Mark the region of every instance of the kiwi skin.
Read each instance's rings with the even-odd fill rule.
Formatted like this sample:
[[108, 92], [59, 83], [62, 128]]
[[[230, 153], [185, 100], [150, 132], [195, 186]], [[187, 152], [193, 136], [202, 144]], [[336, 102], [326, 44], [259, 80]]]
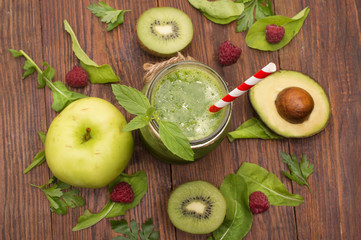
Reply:
[[[171, 57], [176, 56], [178, 52], [181, 52], [187, 49], [191, 42], [191, 39], [183, 48], [178, 50], [178, 51], [167, 54], [154, 51], [155, 50], [150, 49], [140, 40], [138, 32], [138, 27], [135, 28], [135, 31], [137, 36], [137, 40], [141, 48], [145, 51], [152, 55], [159, 57], [163, 57], [163, 58], [167, 57]], [[187, 16], [184, 12], [178, 9], [170, 7], [155, 7], [157, 8], [152, 8], [155, 9], [175, 9], [179, 11], [184, 13], [185, 16]], [[191, 24], [190, 25], [192, 28], [191, 38], [192, 40], [193, 34], [193, 26], [189, 17], [188, 17]], [[139, 23], [140, 16], [137, 21], [136, 27]], [[152, 9], [148, 9], [146, 12], [149, 10], [153, 10]], [[145, 12], [142, 14], [143, 15]]]
[[[170, 219], [174, 226], [183, 231], [194, 234], [207, 234], [212, 232], [218, 228], [223, 223], [226, 213], [227, 204], [225, 199], [220, 190], [208, 182], [202, 181], [191, 181], [183, 184], [177, 187], [172, 193], [168, 201], [168, 214]], [[191, 207], [192, 203], [194, 207]]]

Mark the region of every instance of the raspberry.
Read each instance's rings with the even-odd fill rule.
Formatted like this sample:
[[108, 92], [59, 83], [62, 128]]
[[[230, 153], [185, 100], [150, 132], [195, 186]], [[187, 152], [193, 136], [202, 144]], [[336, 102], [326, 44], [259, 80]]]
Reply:
[[126, 182], [120, 182], [115, 186], [110, 195], [110, 200], [114, 202], [126, 203], [130, 203], [133, 202], [134, 198], [134, 193], [132, 189], [130, 184]]
[[227, 40], [221, 44], [218, 50], [218, 59], [219, 63], [226, 66], [229, 65], [233, 64], [237, 61], [240, 56], [242, 52], [242, 49], [234, 45], [229, 41]]
[[274, 44], [280, 42], [283, 38], [285, 33], [285, 29], [281, 26], [276, 26], [278, 25], [271, 24], [266, 26], [266, 39], [269, 43]]
[[257, 192], [253, 192], [249, 197], [249, 205], [250, 209], [253, 214], [257, 214], [265, 212], [270, 206], [267, 196], [262, 192], [260, 191], [255, 191]]
[[84, 69], [79, 66], [74, 66], [73, 69], [66, 74], [66, 81], [70, 87], [85, 87], [88, 83], [89, 79], [88, 74]]

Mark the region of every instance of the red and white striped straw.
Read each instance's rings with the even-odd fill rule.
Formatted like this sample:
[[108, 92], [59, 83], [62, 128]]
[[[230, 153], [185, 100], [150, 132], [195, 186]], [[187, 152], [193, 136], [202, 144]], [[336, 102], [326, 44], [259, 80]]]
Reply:
[[277, 69], [275, 64], [271, 62], [259, 71], [236, 88], [233, 90], [223, 98], [209, 108], [209, 111], [214, 113], [225, 107], [237, 98], [246, 92], [255, 85], [269, 75], [276, 71]]

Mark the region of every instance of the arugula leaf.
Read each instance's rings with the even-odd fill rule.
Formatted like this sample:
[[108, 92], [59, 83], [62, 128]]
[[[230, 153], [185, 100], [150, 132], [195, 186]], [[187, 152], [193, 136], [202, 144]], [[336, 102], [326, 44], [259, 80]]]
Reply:
[[81, 47], [78, 41], [74, 32], [71, 27], [67, 21], [68, 20], [64, 20], [64, 27], [66, 31], [70, 34], [72, 41], [72, 47], [73, 51], [77, 57], [80, 61], [82, 67], [87, 71], [89, 75], [89, 79], [91, 83], [102, 83], [117, 82], [121, 79], [119, 77], [115, 75], [111, 67], [107, 64], [106, 64], [99, 66], [92, 60], [88, 57]]
[[112, 30], [116, 27], [124, 22], [124, 14], [129, 11], [131, 10], [118, 10], [111, 7], [101, 0], [98, 4], [96, 3], [90, 4], [87, 8], [94, 14], [102, 20], [100, 21], [107, 23], [107, 31], [111, 31]]
[[137, 129], [145, 126], [152, 120], [156, 120], [159, 126], [159, 132], [160, 138], [163, 143], [168, 149], [169, 151], [185, 160], [190, 161], [194, 161], [194, 153], [187, 138], [177, 125], [170, 122], [161, 121], [158, 116], [159, 114], [150, 104], [148, 98], [141, 92], [131, 87], [119, 84], [112, 84], [112, 89], [113, 93], [118, 101], [118, 103], [130, 113], [138, 116], [133, 119], [126, 126], [122, 131], [129, 131]]
[[304, 200], [301, 196], [297, 194], [293, 194], [289, 193], [285, 186], [277, 177], [277, 176], [269, 172], [265, 169], [255, 164], [244, 162], [238, 170], [237, 174], [243, 177], [247, 184], [249, 194], [256, 191], [262, 191], [268, 198], [271, 205], [278, 206], [297, 206], [301, 204]]
[[[51, 211], [57, 214], [63, 215], [67, 213], [67, 207], [74, 208], [78, 206], [84, 206], [85, 203], [83, 197], [76, 195], [80, 192], [76, 188], [69, 191], [63, 191], [70, 188], [71, 186], [59, 180], [55, 183], [56, 178], [52, 177], [47, 183], [41, 186], [33, 185], [35, 184], [29, 184], [32, 186], [41, 189], [50, 203], [50, 207]], [[53, 185], [47, 188], [45, 188], [51, 184]]]
[[63, 110], [66, 106], [75, 101], [79, 99], [88, 97], [82, 94], [74, 92], [68, 90], [62, 82], [58, 81], [53, 82], [52, 79], [55, 73], [53, 68], [51, 67], [45, 62], [42, 64], [47, 67], [43, 72], [28, 55], [22, 50], [16, 51], [18, 50], [8, 49], [14, 57], [24, 56], [26, 60], [24, 67], [25, 71], [23, 78], [25, 78], [31, 74], [36, 70], [38, 75], [39, 88], [43, 88], [46, 84], [52, 91], [53, 95], [53, 102], [52, 106], [53, 110], [59, 112]]
[[190, 143], [188, 139], [177, 125], [171, 122], [163, 121], [162, 122], [159, 118], [157, 122], [159, 126], [159, 134], [160, 138], [166, 147], [174, 154], [185, 160], [190, 161], [194, 161], [194, 153], [192, 149], [191, 148]]
[[250, 138], [271, 139], [282, 139], [282, 137], [274, 133], [263, 124], [259, 119], [255, 118], [251, 118], [245, 122], [234, 131], [228, 133], [227, 135], [230, 142], [232, 142], [236, 139], [245, 138]]
[[285, 176], [292, 180], [296, 181], [300, 186], [306, 185], [312, 195], [312, 192], [309, 185], [307, 181], [308, 177], [313, 173], [314, 169], [314, 165], [309, 162], [306, 157], [305, 154], [302, 154], [302, 159], [300, 165], [297, 158], [293, 155], [291, 156], [281, 151], [282, 161], [283, 162], [287, 165], [290, 171], [290, 173], [283, 171], [282, 172]]
[[241, 239], [250, 231], [252, 224], [253, 216], [249, 208], [249, 199], [247, 183], [245, 181], [240, 175], [232, 174], [228, 174], [222, 183], [220, 190], [225, 198], [227, 203], [227, 211], [225, 220], [222, 224], [217, 230], [213, 232], [213, 236], [216, 240], [220, 239], [227, 240], [237, 239]]
[[126, 110], [130, 113], [136, 115], [147, 115], [147, 111], [151, 106], [148, 99], [143, 93], [132, 87], [119, 84], [113, 84], [111, 85], [113, 93], [115, 96], [119, 104]]
[[243, 12], [244, 8], [244, 4], [242, 3], [238, 3], [231, 0], [220, 0], [216, 1], [200, 0], [188, 0], [191, 5], [202, 12], [208, 19], [216, 23], [221, 24], [227, 24], [237, 19], [239, 15]]
[[[123, 219], [119, 221], [117, 220], [110, 220], [111, 224], [112, 230], [118, 233], [124, 234], [126, 236], [119, 236], [112, 239], [115, 240], [138, 240], [138, 236], [143, 240], [158, 240], [160, 236], [158, 231], [154, 231], [154, 226], [152, 220], [153, 219], [149, 219], [144, 223], [142, 225], [142, 230], [139, 229], [139, 224], [132, 220], [131, 221], [129, 225], [131, 226], [129, 228], [127, 221]], [[127, 236], [128, 238], [124, 237]]]
[[[45, 156], [45, 151], [43, 150], [36, 154], [32, 162], [23, 172], [23, 174], [25, 174], [32, 170], [34, 168], [38, 166], [39, 166], [46, 161]], [[44, 132], [40, 131], [38, 131], [38, 134], [43, 144], [45, 143], [45, 140], [46, 136]]]
[[[246, 43], [249, 47], [260, 50], [267, 51], [275, 51], [283, 47], [288, 44], [299, 31], [303, 24], [310, 10], [307, 6], [305, 9], [304, 9], [292, 18], [285, 17], [280, 15], [263, 18], [257, 21], [249, 30], [246, 37]], [[265, 34], [266, 25], [274, 24], [276, 25], [283, 26], [285, 30], [285, 34], [283, 38], [279, 43], [273, 44], [269, 43], [266, 39]]]
[[270, 0], [238, 0], [234, 2], [241, 2], [245, 3], [245, 8], [243, 12], [239, 17], [239, 19], [237, 22], [236, 32], [241, 32], [245, 31], [252, 26], [256, 18], [256, 21], [265, 17], [271, 16], [275, 15], [273, 13], [271, 2]]
[[126, 204], [113, 202], [109, 200], [107, 203], [99, 213], [92, 213], [88, 210], [85, 211], [83, 215], [79, 217], [77, 225], [71, 230], [76, 231], [85, 229], [94, 225], [100, 221], [105, 218], [115, 217], [123, 215], [127, 212], [126, 211], [138, 205], [145, 194], [147, 189], [147, 178], [144, 171], [140, 171], [132, 175], [122, 174], [111, 183], [108, 188], [110, 194], [116, 184], [123, 181], [128, 182], [131, 186], [133, 190], [134, 194], [134, 199], [132, 203], [128, 203]]

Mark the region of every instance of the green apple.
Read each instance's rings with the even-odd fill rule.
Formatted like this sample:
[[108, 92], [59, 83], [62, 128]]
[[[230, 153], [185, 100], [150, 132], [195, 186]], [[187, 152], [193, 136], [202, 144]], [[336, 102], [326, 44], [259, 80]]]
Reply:
[[88, 97], [74, 102], [65, 108], [52, 122], [47, 132], [45, 144], [45, 154], [47, 163], [54, 176], [60, 180], [73, 186], [91, 188], [98, 188], [106, 186], [120, 174], [128, 164], [133, 152], [134, 144], [131, 132], [123, 132], [122, 130], [127, 123], [124, 117], [118, 109], [110, 103], [102, 99], [93, 97]]

